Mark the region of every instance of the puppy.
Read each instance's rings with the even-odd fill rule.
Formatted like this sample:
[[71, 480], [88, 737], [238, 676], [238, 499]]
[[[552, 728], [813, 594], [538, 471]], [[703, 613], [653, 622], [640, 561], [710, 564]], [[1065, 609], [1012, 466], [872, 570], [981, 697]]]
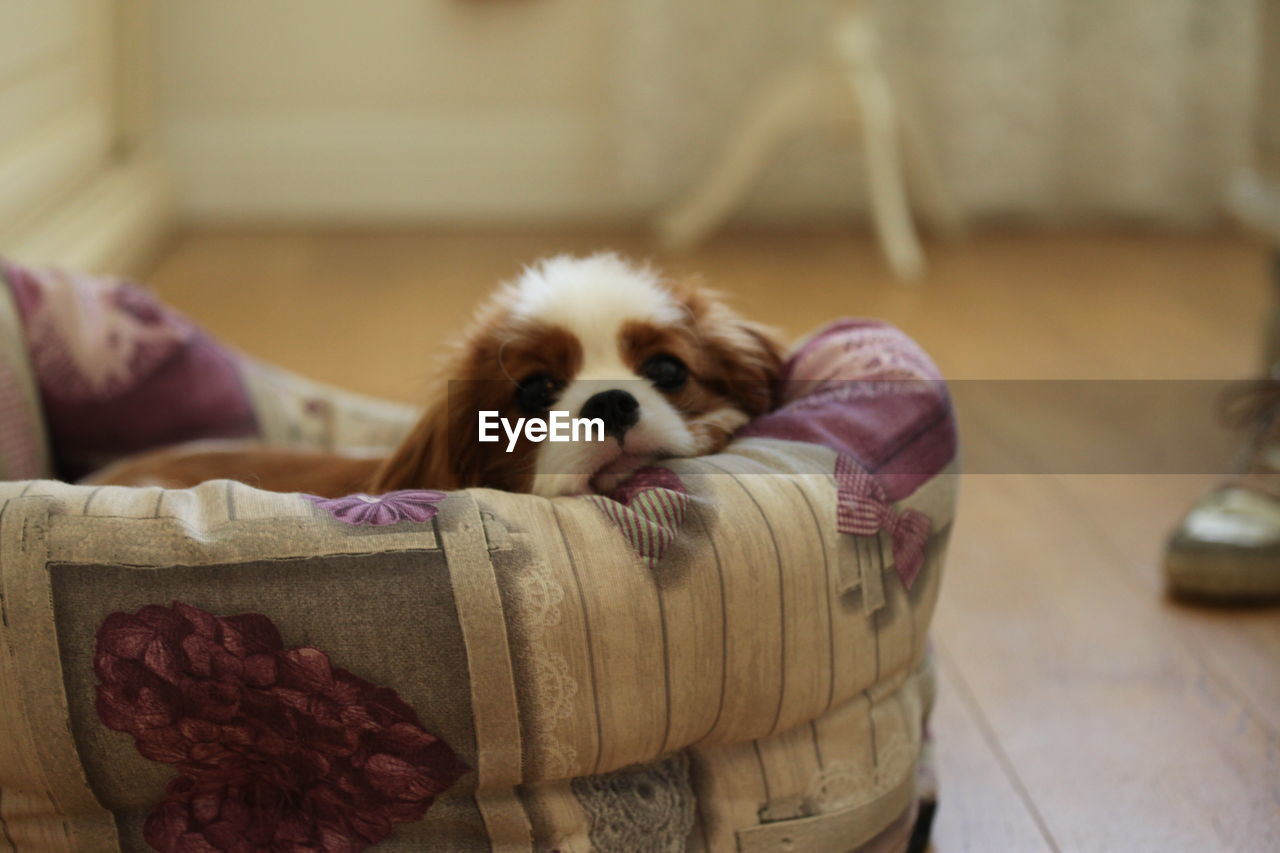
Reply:
[[[782, 350], [767, 330], [736, 315], [713, 293], [692, 282], [669, 282], [649, 268], [628, 263], [613, 253], [585, 257], [557, 256], [531, 266], [481, 306], [470, 329], [450, 354], [421, 420], [391, 455], [381, 461], [240, 444], [167, 448], [120, 462], [90, 478], [97, 483], [183, 487], [210, 479], [236, 479], [264, 489], [339, 496], [357, 492], [381, 493], [401, 489], [487, 487], [547, 496], [610, 492], [639, 468], [661, 458], [700, 456], [720, 450], [741, 425], [773, 408]], [[554, 412], [582, 419], [587, 428], [563, 441], [540, 440], [536, 430], [511, 431], [511, 427], [545, 420]]]

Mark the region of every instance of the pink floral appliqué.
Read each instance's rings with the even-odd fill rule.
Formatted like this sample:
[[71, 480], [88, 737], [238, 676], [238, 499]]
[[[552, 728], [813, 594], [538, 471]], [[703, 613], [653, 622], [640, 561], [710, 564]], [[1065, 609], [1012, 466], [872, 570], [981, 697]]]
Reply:
[[179, 773], [144, 823], [144, 838], [161, 853], [292, 853], [304, 850], [320, 853], [357, 853], [387, 837], [396, 824], [420, 820], [436, 797], [469, 769], [443, 741], [423, 729], [415, 712], [391, 689], [372, 684], [332, 664], [324, 651], [309, 647], [286, 648], [271, 619], [252, 612], [222, 618], [178, 601], [168, 607], [149, 605], [134, 613], [112, 612], [98, 628], [94, 667], [98, 679], [96, 709], [105, 726], [131, 735], [139, 752], [148, 759], [175, 765]]
[[419, 523], [429, 521], [439, 513], [439, 504], [448, 497], [444, 492], [432, 490], [399, 490], [376, 496], [360, 493], [337, 498], [327, 498], [311, 495], [303, 496], [338, 520], [351, 525], [387, 525], [407, 521]]

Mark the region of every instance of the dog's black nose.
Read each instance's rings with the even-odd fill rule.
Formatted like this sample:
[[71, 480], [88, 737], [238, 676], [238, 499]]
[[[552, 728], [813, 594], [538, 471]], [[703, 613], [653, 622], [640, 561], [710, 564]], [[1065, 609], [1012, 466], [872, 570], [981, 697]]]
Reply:
[[612, 435], [621, 440], [626, 431], [635, 425], [639, 418], [639, 403], [633, 395], [623, 390], [613, 389], [594, 394], [584, 404], [581, 411], [581, 418], [599, 418], [603, 421], [605, 435]]

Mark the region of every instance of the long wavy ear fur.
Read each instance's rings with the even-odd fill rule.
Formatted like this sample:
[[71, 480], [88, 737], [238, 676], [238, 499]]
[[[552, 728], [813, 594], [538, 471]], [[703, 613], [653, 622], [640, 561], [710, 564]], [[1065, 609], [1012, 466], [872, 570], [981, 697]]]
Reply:
[[673, 287], [673, 291], [685, 306], [693, 320], [695, 330], [712, 363], [712, 374], [708, 377], [710, 386], [734, 401], [743, 412], [754, 417], [772, 410], [777, 402], [783, 362], [783, 349], [774, 331], [766, 326], [746, 320], [729, 307], [717, 292], [706, 289], [697, 278], [686, 280]]
[[458, 478], [450, 463], [448, 451], [448, 404], [441, 404], [428, 410], [392, 454], [381, 465], [375, 473], [370, 484], [370, 491], [376, 494], [405, 489], [450, 489], [458, 487]]
[[492, 388], [493, 383], [473, 380], [476, 345], [473, 337], [454, 347], [450, 356], [439, 368], [437, 385], [423, 416], [398, 447], [381, 465], [371, 480], [371, 489], [376, 493], [405, 489], [456, 489], [480, 486], [503, 486], [502, 480], [494, 481], [493, 464], [478, 441], [477, 411], [483, 408], [496, 408], [492, 405], [482, 405], [481, 394]]

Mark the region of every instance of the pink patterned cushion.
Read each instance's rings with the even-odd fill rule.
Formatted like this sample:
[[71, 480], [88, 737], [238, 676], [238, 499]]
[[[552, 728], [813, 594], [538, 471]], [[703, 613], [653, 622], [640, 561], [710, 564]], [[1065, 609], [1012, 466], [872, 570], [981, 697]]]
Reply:
[[752, 422], [739, 433], [739, 437], [763, 437], [816, 443], [848, 457], [876, 478], [891, 502], [906, 498], [955, 459], [957, 451], [957, 437], [948, 394], [939, 370], [920, 346], [900, 330], [876, 320], [843, 319], [822, 328], [798, 348], [783, 370], [783, 404], [775, 411]]
[[147, 291], [127, 281], [47, 269], [32, 269], [0, 261], [0, 274], [13, 295], [25, 334], [57, 470], [61, 476], [74, 479], [116, 458], [156, 446], [202, 438], [236, 438], [257, 434], [256, 420], [241, 378], [241, 360], [176, 312], [162, 305]]

